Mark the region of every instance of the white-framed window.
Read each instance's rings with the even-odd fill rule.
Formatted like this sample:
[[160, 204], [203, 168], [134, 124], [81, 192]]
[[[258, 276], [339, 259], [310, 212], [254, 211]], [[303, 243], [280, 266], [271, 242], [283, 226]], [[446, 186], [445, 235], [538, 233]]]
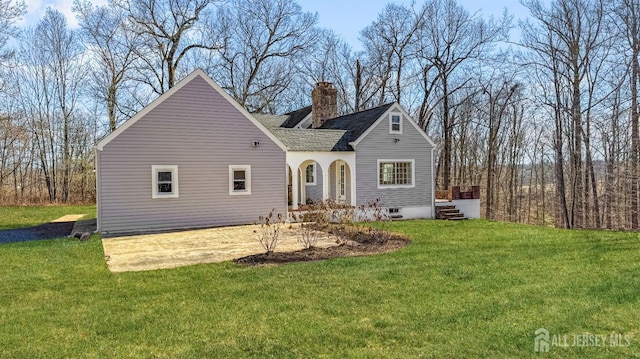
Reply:
[[411, 159], [412, 160], [378, 160], [378, 188], [408, 188], [415, 187], [415, 160]]
[[251, 165], [229, 165], [229, 195], [251, 195]]
[[152, 199], [165, 198], [179, 198], [178, 165], [152, 165]]
[[402, 124], [401, 115], [399, 114], [393, 113], [389, 115], [389, 130], [390, 134], [402, 134]]
[[316, 164], [314, 163], [310, 163], [312, 164], [307, 165], [305, 172], [305, 181], [306, 185], [316, 185]]

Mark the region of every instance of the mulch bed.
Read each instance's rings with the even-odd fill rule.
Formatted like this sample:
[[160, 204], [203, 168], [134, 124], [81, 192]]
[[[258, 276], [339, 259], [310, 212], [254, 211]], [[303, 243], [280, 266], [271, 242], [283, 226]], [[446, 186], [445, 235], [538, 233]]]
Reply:
[[377, 230], [369, 230], [368, 228], [352, 226], [342, 227], [335, 225], [326, 225], [317, 227], [317, 229], [333, 234], [342, 231], [343, 237], [347, 238], [346, 243], [331, 247], [325, 248], [318, 248], [314, 247], [293, 252], [276, 252], [257, 254], [235, 259], [234, 262], [242, 266], [275, 265], [296, 262], [314, 261], [340, 257], [360, 256], [390, 252], [398, 250], [406, 246], [411, 242], [409, 238], [403, 235]]
[[57, 238], [61, 238], [70, 235], [75, 222], [56, 222], [54, 223], [48, 223], [28, 228], [5, 230], [0, 231], [0, 243], [8, 243]]

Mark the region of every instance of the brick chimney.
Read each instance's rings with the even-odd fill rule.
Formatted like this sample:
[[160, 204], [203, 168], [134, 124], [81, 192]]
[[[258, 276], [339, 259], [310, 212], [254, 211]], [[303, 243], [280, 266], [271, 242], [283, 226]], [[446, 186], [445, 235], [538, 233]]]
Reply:
[[330, 82], [318, 82], [312, 93], [312, 128], [318, 128], [325, 122], [330, 119], [337, 117], [337, 91]]

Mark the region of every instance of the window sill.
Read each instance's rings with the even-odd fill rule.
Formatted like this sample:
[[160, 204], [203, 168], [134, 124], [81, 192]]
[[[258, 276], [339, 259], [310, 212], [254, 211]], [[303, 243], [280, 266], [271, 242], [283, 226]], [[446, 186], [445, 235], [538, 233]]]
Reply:
[[179, 198], [178, 194], [153, 194], [152, 197], [152, 199], [172, 199]]
[[232, 191], [234, 192], [230, 192], [229, 195], [234, 196], [251, 195], [251, 192], [249, 191]]
[[415, 188], [415, 185], [378, 185], [378, 189], [402, 189], [411, 188]]

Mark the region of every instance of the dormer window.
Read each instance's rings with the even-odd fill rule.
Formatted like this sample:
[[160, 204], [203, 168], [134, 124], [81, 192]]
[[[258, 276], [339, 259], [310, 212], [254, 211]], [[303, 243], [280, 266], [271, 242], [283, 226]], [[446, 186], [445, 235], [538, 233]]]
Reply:
[[401, 115], [399, 114], [391, 114], [389, 119], [390, 129], [390, 134], [402, 134], [402, 126]]

